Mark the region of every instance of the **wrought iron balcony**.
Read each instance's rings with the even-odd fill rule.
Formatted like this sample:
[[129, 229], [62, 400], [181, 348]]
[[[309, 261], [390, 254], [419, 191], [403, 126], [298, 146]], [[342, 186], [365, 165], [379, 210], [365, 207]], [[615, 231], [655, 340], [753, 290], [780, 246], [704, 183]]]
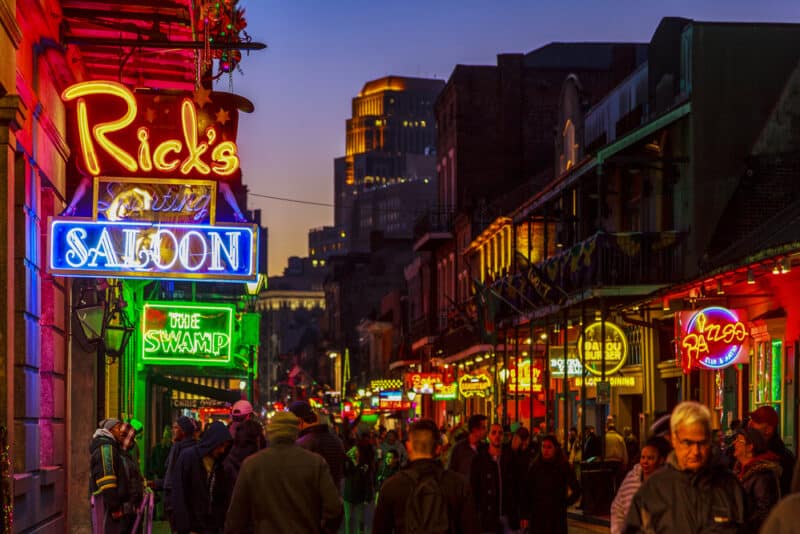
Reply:
[[452, 210], [433, 210], [424, 214], [417, 219], [414, 226], [414, 250], [420, 250], [438, 239], [448, 239], [452, 238], [452, 230], [453, 214]]

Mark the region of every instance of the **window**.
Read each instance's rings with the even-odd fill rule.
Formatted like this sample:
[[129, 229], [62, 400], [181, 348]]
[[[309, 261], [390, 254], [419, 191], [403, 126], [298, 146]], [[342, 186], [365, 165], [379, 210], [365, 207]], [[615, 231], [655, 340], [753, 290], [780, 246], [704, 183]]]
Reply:
[[763, 405], [772, 405], [781, 416], [783, 371], [782, 364], [782, 352], [783, 344], [781, 340], [774, 339], [770, 341], [759, 341], [755, 343], [755, 361], [750, 360], [753, 374], [752, 380], [754, 395], [755, 407]]

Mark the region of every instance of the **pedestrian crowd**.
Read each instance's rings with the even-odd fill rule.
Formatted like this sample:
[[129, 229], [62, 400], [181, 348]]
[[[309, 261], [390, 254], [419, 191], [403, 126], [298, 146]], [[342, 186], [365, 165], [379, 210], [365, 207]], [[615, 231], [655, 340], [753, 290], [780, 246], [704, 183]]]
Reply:
[[91, 442], [90, 498], [94, 533], [107, 534], [149, 532], [152, 513], [167, 520], [173, 534], [259, 533], [539, 533], [566, 534], [568, 506], [585, 506], [594, 497], [588, 492], [582, 500], [581, 479], [589, 483], [587, 466], [602, 465], [614, 498], [610, 505], [611, 534], [713, 532], [783, 534], [800, 532], [800, 488], [794, 457], [780, 438], [777, 412], [767, 405], [756, 409], [745, 422], [734, 421], [726, 436], [714, 431], [709, 409], [689, 400], [655, 422], [641, 448], [630, 427], [618, 432], [611, 417], [601, 437], [590, 424], [580, 433], [573, 427], [562, 442], [542, 426], [529, 429], [518, 423], [505, 427], [480, 414], [471, 415], [462, 429], [438, 428], [432, 420], [414, 420], [405, 429], [374, 430], [357, 422], [335, 429], [325, 415], [301, 400], [272, 416], [264, 429], [247, 401], [239, 401], [232, 409], [230, 426], [217, 420], [201, 430], [199, 423], [185, 416], [178, 417], [150, 453], [146, 479], [139, 469], [137, 437], [143, 425], [111, 418], [100, 422]]

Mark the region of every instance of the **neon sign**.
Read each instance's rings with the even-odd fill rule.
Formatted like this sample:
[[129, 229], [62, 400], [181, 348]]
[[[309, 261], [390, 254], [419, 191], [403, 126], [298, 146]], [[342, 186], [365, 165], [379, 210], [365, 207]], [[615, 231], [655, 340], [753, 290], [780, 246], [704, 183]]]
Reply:
[[466, 398], [473, 397], [487, 398], [491, 393], [492, 387], [492, 379], [487, 373], [478, 373], [476, 374], [469, 374], [461, 376], [458, 381], [458, 388], [462, 396]]
[[405, 380], [408, 388], [419, 394], [434, 394], [434, 384], [442, 382], [442, 373], [405, 373]]
[[49, 271], [54, 275], [77, 277], [97, 277], [171, 279], [202, 279], [210, 281], [254, 281], [257, 275], [257, 248], [258, 228], [254, 225], [232, 223], [223, 225], [158, 224], [143, 222], [105, 222], [74, 218], [51, 218], [49, 223], [50, 251]]
[[603, 322], [599, 321], [587, 326], [578, 343], [578, 350], [579, 356], [587, 371], [597, 376], [601, 376], [603, 363], [605, 361], [605, 375], [610, 375], [616, 373], [625, 364], [628, 353], [628, 343], [625, 334], [621, 328], [613, 323], [605, 321], [605, 336], [603, 340]]
[[93, 190], [94, 220], [115, 222], [130, 220], [156, 222], [189, 223], [197, 224], [202, 223], [214, 224], [216, 220], [216, 182], [204, 180], [177, 180], [167, 179], [151, 180], [136, 178], [120, 178], [96, 177]]
[[[221, 108], [213, 122], [206, 112], [199, 118], [195, 103], [188, 97], [182, 99], [178, 110], [156, 105], [171, 100], [167, 95], [149, 95], [151, 107], [146, 107], [140, 118], [140, 106], [136, 94], [122, 84], [109, 81], [86, 81], [69, 86], [61, 95], [65, 102], [76, 101], [76, 120], [83, 165], [90, 175], [97, 176], [109, 172], [109, 167], [131, 173], [167, 173], [191, 176], [228, 178], [238, 172], [240, 165], [237, 146], [233, 140], [225, 139], [221, 132], [226, 122], [230, 121], [229, 112]], [[158, 140], [151, 130], [164, 130], [163, 125], [172, 126], [179, 117], [181, 129], [180, 137], [166, 136]], [[108, 120], [98, 120], [98, 115], [108, 115], [118, 110], [119, 112]], [[161, 110], [162, 114], [156, 121], [157, 108]], [[94, 104], [90, 109], [87, 98]]]
[[697, 365], [704, 368], [713, 369], [722, 369], [736, 362], [746, 339], [749, 335], [747, 328], [740, 319], [737, 312], [723, 307], [709, 307], [696, 312], [680, 314], [679, 319], [681, 326], [681, 339], [680, 344], [682, 356], [687, 370]]
[[436, 383], [434, 386], [433, 400], [453, 400], [457, 399], [458, 388], [456, 382], [453, 382], [449, 384]]
[[184, 304], [173, 302], [148, 302], [144, 304], [141, 323], [142, 327], [141, 361], [146, 364], [191, 365], [228, 365], [231, 361], [233, 338], [233, 321], [234, 305], [190, 303]]
[[[583, 365], [579, 359], [573, 357], [566, 360], [567, 368], [567, 377], [577, 377], [583, 375]], [[551, 376], [555, 378], [558, 377], [563, 378], [564, 374], [564, 359], [555, 357], [550, 359], [550, 366]]]
[[542, 371], [538, 360], [531, 369], [530, 361], [524, 360], [517, 363], [517, 365], [509, 367], [509, 392], [513, 394], [528, 394], [532, 391], [536, 393], [544, 391], [541, 377]]

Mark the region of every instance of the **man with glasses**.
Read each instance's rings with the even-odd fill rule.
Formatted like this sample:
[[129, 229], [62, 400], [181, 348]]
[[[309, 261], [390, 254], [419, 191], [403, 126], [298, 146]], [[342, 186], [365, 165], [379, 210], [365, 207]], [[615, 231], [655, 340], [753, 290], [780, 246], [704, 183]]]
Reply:
[[674, 450], [668, 457], [666, 466], [652, 475], [643, 485], [634, 498], [626, 522], [625, 533], [664, 532], [698, 533], [703, 532], [738, 533], [744, 521], [744, 498], [743, 491], [736, 477], [711, 452], [711, 415], [709, 409], [697, 402], [687, 401], [676, 406], [670, 419], [670, 437]]

